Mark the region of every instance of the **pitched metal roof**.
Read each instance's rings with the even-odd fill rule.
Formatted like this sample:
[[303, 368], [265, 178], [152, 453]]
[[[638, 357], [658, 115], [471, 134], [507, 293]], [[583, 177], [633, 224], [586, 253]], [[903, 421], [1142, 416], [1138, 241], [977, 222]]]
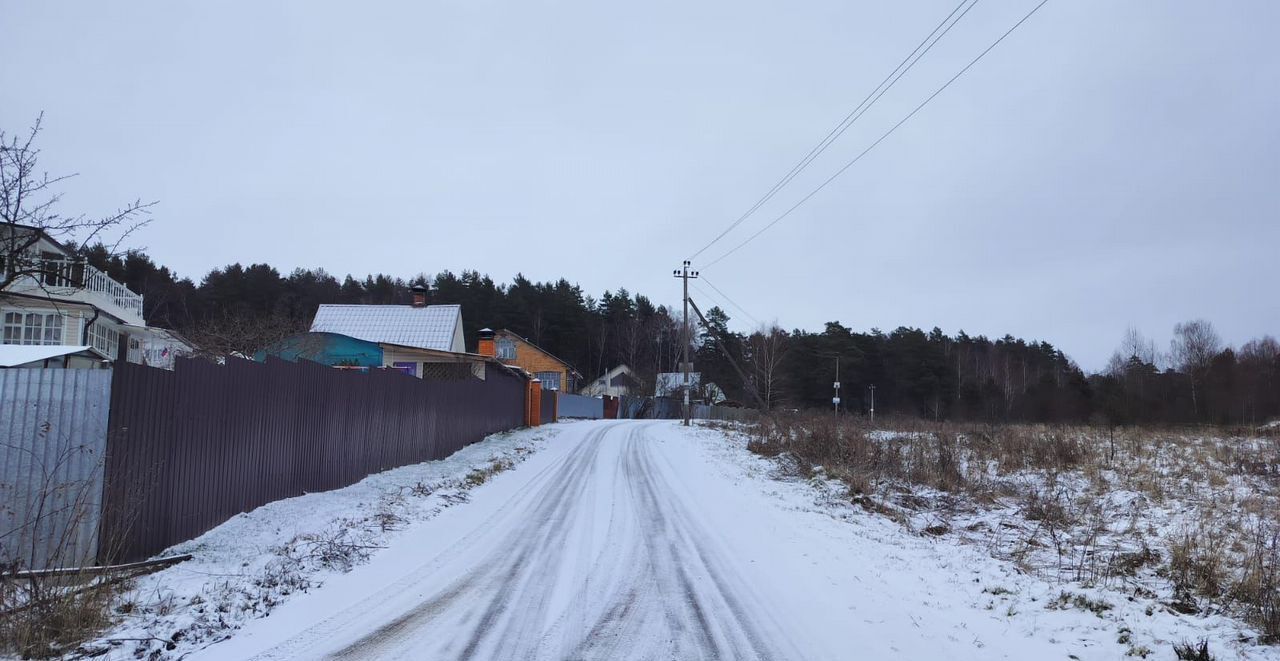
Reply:
[[560, 363], [564, 366], [574, 375], [581, 379], [581, 375], [573, 365], [549, 352], [526, 338], [508, 329], [503, 329], [495, 332], [495, 337], [503, 337], [514, 338], [533, 348], [548, 357]]
[[92, 347], [88, 346], [58, 345], [0, 345], [0, 367], [7, 368], [72, 354], [82, 354], [94, 358], [106, 358], [101, 353]]
[[386, 343], [433, 350], [461, 352], [463, 348], [458, 341], [461, 325], [461, 305], [430, 305], [422, 307], [407, 305], [348, 305], [322, 304], [318, 309], [310, 329], [313, 332], [327, 332], [340, 334], [371, 342]]

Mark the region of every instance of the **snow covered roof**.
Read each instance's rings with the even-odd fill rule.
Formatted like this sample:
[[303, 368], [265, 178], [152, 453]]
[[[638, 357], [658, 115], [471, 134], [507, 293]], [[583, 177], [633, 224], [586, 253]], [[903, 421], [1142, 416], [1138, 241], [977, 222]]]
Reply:
[[464, 350], [462, 336], [461, 305], [432, 305], [420, 307], [409, 305], [346, 305], [324, 304], [319, 306], [310, 329], [313, 332], [327, 332], [345, 335], [366, 341], [395, 344], [412, 347], [445, 351], [460, 352]]
[[0, 345], [0, 367], [8, 368], [41, 361], [51, 358], [85, 352], [96, 358], [104, 358], [101, 354], [89, 346], [49, 345], [7, 345]]

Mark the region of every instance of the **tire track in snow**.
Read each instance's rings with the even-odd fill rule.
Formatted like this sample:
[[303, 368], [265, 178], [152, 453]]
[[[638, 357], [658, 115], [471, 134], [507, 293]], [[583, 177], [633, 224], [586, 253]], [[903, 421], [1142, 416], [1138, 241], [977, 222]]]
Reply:
[[[395, 584], [329, 618], [257, 658], [293, 658], [578, 659], [785, 659], [799, 656], [745, 581], [738, 577], [705, 524], [697, 519], [697, 505], [673, 487], [671, 469], [660, 454], [663, 443], [646, 433], [652, 423], [603, 423], [578, 437], [576, 446], [529, 481], [526, 490], [503, 505], [476, 529]], [[396, 597], [403, 601], [412, 590], [424, 596], [398, 612], [387, 612]]]

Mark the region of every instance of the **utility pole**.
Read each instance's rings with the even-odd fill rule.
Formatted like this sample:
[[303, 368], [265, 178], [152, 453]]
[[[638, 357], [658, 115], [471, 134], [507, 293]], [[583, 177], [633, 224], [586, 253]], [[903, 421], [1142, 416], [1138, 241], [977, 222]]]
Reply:
[[834, 412], [838, 414], [841, 400], [840, 395], [840, 389], [841, 385], [839, 377], [839, 356], [836, 357], [835, 370], [834, 392], [833, 401]]
[[874, 425], [875, 398], [874, 400], [876, 386], [872, 384], [868, 386], [870, 394], [870, 423]]
[[[749, 392], [754, 398], [759, 406], [761, 411], [767, 410], [767, 406], [763, 399], [759, 394], [754, 382], [749, 379], [737, 362], [733, 357], [725, 345], [724, 338], [718, 338], [722, 340], [716, 343], [745, 386], [749, 387]], [[688, 304], [701, 321], [709, 334], [714, 334], [716, 331], [705, 318], [696, 304], [690, 299], [688, 299]]]
[[690, 270], [691, 261], [685, 259], [681, 269], [673, 271], [673, 277], [681, 278], [683, 282], [683, 317], [682, 340], [682, 362], [681, 367], [683, 386], [683, 426], [689, 426], [691, 414], [690, 399], [690, 382], [688, 352], [691, 341], [689, 319], [689, 306], [688, 283], [689, 278], [698, 278], [698, 272]]

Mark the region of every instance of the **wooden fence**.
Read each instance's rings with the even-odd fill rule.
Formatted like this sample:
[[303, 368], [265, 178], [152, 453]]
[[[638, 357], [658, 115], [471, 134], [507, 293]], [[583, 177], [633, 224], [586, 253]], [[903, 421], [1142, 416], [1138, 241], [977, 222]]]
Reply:
[[404, 465], [441, 458], [492, 433], [521, 426], [524, 420], [524, 381], [498, 366], [487, 365], [485, 380], [443, 381], [422, 380], [391, 370], [356, 371], [338, 370], [303, 361], [295, 363], [272, 359], [265, 363], [231, 360], [225, 365], [180, 359], [174, 372], [119, 362], [112, 385], [102, 538], [110, 541], [115, 561], [143, 559], [176, 543], [197, 536], [237, 514], [278, 499], [348, 486], [373, 473]]

